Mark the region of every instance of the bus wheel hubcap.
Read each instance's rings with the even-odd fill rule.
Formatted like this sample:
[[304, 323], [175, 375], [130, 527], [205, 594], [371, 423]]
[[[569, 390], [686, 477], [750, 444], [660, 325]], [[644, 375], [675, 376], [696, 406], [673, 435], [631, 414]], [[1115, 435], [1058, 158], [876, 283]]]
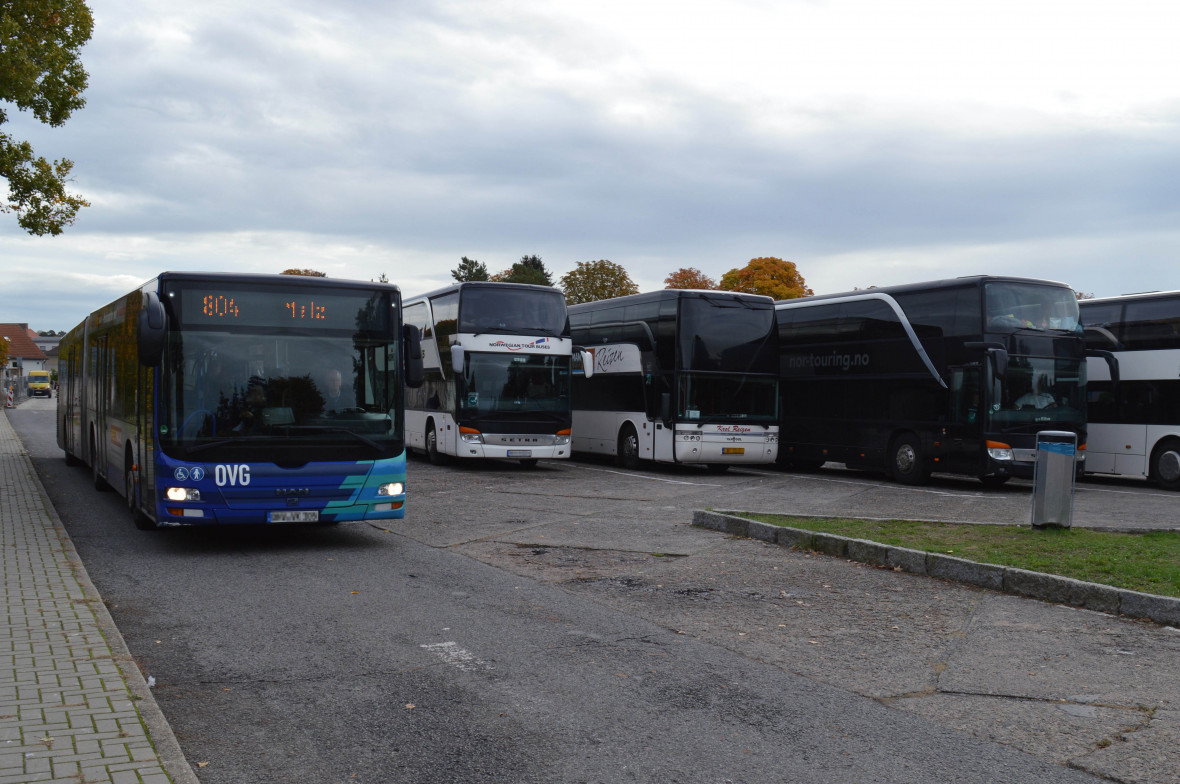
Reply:
[[1158, 472], [1160, 479], [1166, 482], [1175, 482], [1180, 479], [1180, 454], [1173, 450], [1169, 450], [1161, 454], [1158, 463]]
[[916, 455], [913, 447], [908, 444], [903, 444], [898, 449], [895, 462], [898, 471], [903, 474], [912, 471], [916, 462]]

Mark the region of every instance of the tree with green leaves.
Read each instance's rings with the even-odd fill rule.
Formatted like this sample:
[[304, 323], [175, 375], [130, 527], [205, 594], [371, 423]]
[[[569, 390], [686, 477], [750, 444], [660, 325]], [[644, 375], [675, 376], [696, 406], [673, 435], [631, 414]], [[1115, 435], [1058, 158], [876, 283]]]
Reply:
[[560, 286], [565, 296], [567, 303], [571, 305], [639, 293], [639, 289], [622, 266], [606, 260], [587, 262], [577, 262], [575, 268], [561, 277]]
[[714, 290], [718, 287], [716, 282], [698, 269], [693, 267], [678, 269], [665, 278], [666, 289], [693, 289]]
[[539, 256], [535, 255], [525, 255], [509, 269], [497, 274], [490, 276], [490, 280], [498, 282], [515, 283], [521, 283], [550, 286], [554, 286], [552, 278]]
[[279, 274], [288, 275], [304, 276], [315, 277], [328, 277], [325, 273], [309, 268], [288, 268]]
[[777, 300], [796, 298], [813, 295], [814, 291], [806, 286], [804, 279], [794, 263], [773, 257], [761, 257], [752, 259], [745, 267], [731, 269], [722, 276], [719, 289], [765, 295]]
[[453, 277], [456, 282], [476, 281], [488, 281], [490, 278], [488, 270], [485, 264], [476, 260], [463, 256], [458, 267], [450, 271]]
[[[86, 104], [82, 96], [89, 80], [78, 52], [89, 39], [93, 29], [93, 17], [84, 0], [3, 0], [0, 4], [0, 128], [9, 120], [5, 104], [11, 104], [21, 111], [30, 111], [39, 121], [52, 127], [62, 127], [71, 114]], [[15, 212], [19, 226], [32, 235], [58, 235], [75, 220], [77, 211], [90, 204], [84, 199], [65, 190], [74, 163], [65, 158], [51, 162], [36, 155], [30, 142], [15, 139], [0, 129], [0, 178], [7, 182], [7, 197], [0, 201], [0, 212]]]

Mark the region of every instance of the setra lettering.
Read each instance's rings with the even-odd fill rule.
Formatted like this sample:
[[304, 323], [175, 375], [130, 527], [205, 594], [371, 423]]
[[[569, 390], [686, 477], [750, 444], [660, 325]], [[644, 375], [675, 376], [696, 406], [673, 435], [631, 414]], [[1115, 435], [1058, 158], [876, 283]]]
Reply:
[[220, 487], [227, 486], [246, 486], [250, 484], [250, 468], [248, 464], [227, 465], [217, 464], [214, 471], [215, 484]]

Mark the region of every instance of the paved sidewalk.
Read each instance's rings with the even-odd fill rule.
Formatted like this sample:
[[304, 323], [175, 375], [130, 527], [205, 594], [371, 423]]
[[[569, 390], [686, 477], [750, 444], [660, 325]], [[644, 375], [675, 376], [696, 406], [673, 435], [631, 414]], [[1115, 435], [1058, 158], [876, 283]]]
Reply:
[[42, 782], [81, 784], [189, 784], [197, 781], [74, 549], [6, 415], [0, 415], [0, 547], [3, 551], [3, 594], [5, 621], [0, 626], [0, 784]]

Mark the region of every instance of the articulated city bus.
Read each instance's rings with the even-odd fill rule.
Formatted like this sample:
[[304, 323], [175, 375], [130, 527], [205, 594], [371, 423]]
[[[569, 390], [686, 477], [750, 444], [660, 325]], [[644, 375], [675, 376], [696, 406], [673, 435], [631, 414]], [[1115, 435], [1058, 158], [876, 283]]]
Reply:
[[768, 297], [724, 291], [676, 290], [670, 289], [570, 306], [571, 337], [591, 355], [583, 373], [574, 373], [573, 451], [614, 456], [620, 465], [633, 468], [645, 461], [702, 465], [719, 472], [731, 466], [773, 463], [778, 449], [778, 411], [777, 348], [773, 301]]
[[1111, 351], [1118, 360], [1119, 377], [1113, 380], [1103, 362], [1090, 361], [1089, 417], [1086, 471], [1094, 474], [1146, 478], [1167, 489], [1180, 489], [1180, 291], [1171, 291], [1086, 300], [1080, 303], [1087, 344], [1091, 349]]
[[422, 330], [425, 384], [407, 393], [407, 444], [426, 453], [433, 464], [442, 464], [450, 458], [504, 458], [535, 466], [538, 459], [567, 459], [570, 455], [571, 400], [570, 383], [572, 345], [564, 297], [559, 290], [547, 286], [486, 282], [461, 282], [405, 301], [405, 322]]
[[137, 526], [294, 523], [328, 523], [403, 517], [405, 497], [403, 386], [421, 383], [421, 354], [416, 330], [402, 327], [399, 289], [392, 285], [296, 276], [166, 272], [91, 314], [61, 340], [56, 436], [68, 462], [88, 464], [96, 490], [111, 487], [123, 494]]
[[1077, 435], [1079, 468], [1086, 439], [1086, 358], [1075, 293], [1065, 284], [1018, 278], [977, 276], [780, 301], [776, 306], [781, 357], [782, 425], [779, 462], [789, 468], [806, 469], [831, 461], [862, 468], [881, 469], [901, 483], [921, 483], [934, 471], [979, 477], [985, 484], [1000, 485], [1013, 476], [1032, 476], [1038, 431], [1068, 431]]

